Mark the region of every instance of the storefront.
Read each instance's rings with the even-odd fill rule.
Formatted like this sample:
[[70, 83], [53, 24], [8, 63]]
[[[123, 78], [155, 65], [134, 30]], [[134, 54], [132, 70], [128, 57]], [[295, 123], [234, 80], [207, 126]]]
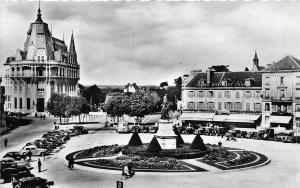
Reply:
[[293, 119], [292, 116], [285, 116], [271, 115], [270, 120], [269, 118], [270, 126], [273, 127], [285, 127], [287, 129], [292, 129], [293, 124], [292, 119]]
[[207, 125], [212, 123], [214, 115], [215, 115], [214, 113], [210, 113], [192, 112], [183, 112], [183, 113], [180, 117], [181, 122], [182, 120], [182, 125], [185, 126], [190, 125], [196, 127], [203, 126], [207, 126]]

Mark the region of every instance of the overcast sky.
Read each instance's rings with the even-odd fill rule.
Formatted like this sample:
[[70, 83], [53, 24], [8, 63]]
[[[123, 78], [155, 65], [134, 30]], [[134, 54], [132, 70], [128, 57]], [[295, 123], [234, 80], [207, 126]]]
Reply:
[[[174, 79], [194, 69], [206, 70], [208, 66], [222, 64], [229, 65], [230, 70], [235, 71], [243, 70], [246, 66], [251, 68], [255, 49], [256, 48], [261, 66], [276, 61], [288, 54], [300, 59], [300, 2], [278, 2], [274, 3], [266, 2], [240, 2], [194, 2], [190, 3], [180, 2], [175, 3], [149, 2], [41, 2], [42, 20], [52, 26], [53, 36], [61, 39], [64, 33], [66, 43], [69, 45], [71, 32], [74, 31], [75, 42], [78, 58], [81, 68], [81, 77], [79, 83], [84, 84], [113, 84], [124, 85], [129, 82], [135, 82], [139, 85], [151, 84], [158, 85], [165, 80], [172, 84]], [[30, 23], [35, 21], [38, 7], [38, 2], [0, 2], [0, 55], [1, 65], [5, 62], [7, 56], [15, 55], [16, 49], [22, 49]]]

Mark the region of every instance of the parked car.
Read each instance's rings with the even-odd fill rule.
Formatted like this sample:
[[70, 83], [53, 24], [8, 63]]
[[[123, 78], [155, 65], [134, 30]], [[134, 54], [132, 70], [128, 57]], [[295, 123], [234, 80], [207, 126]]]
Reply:
[[1, 177], [0, 182], [3, 183], [11, 182], [11, 180], [13, 177], [17, 179], [23, 178], [26, 177], [34, 177], [34, 176], [27, 167], [23, 166], [18, 166], [14, 168], [6, 168], [1, 171]]
[[16, 160], [26, 159], [26, 155], [20, 154], [19, 152], [13, 151], [14, 152], [9, 152], [4, 155], [3, 158], [8, 158], [8, 157], [12, 158]]
[[31, 145], [29, 146], [25, 146], [19, 153], [24, 155], [28, 155], [28, 152], [31, 151], [33, 156], [43, 156], [48, 154], [48, 151], [47, 150], [42, 148], [38, 148], [37, 146]]
[[131, 132], [138, 132], [138, 133], [142, 132], [142, 129], [140, 125], [135, 125], [131, 127]]
[[22, 178], [18, 180], [13, 181], [12, 183], [12, 187], [15, 188], [48, 188], [52, 185], [54, 185], [54, 182], [52, 181], [46, 181], [48, 180], [43, 178], [37, 177], [25, 177], [27, 178]]
[[118, 126], [116, 130], [118, 133], [129, 133], [129, 127], [128, 122], [119, 122]]

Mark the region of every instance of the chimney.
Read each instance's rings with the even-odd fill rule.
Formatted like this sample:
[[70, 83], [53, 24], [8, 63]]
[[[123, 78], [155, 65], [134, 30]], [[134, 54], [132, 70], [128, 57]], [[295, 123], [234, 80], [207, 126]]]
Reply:
[[214, 70], [213, 70], [210, 66], [206, 72], [207, 72], [207, 85], [210, 86], [211, 84], [211, 82], [213, 75]]

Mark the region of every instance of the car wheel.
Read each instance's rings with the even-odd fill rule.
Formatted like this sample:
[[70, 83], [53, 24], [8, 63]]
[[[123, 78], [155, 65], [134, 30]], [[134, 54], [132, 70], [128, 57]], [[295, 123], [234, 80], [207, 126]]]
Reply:
[[0, 184], [1, 184], [5, 183], [4, 179], [0, 179]]

